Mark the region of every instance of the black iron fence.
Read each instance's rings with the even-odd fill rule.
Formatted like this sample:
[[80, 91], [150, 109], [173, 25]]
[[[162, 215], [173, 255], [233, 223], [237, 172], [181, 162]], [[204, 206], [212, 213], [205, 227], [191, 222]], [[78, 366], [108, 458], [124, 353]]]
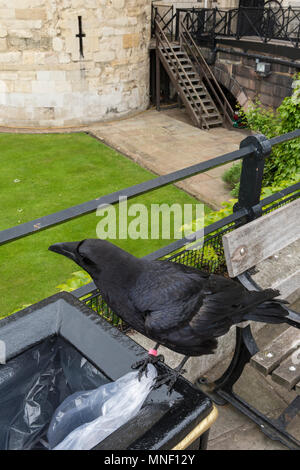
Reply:
[[[260, 201], [265, 159], [269, 157], [273, 146], [286, 142], [293, 139], [300, 138], [300, 129], [271, 139], [269, 139], [262, 135], [249, 136], [241, 142], [240, 149], [200, 163], [153, 179], [66, 209], [14, 227], [4, 230], [0, 232], [0, 246], [87, 214], [96, 210], [99, 205], [118, 203], [120, 197], [125, 196], [131, 198], [157, 189], [207, 171], [222, 165], [242, 159], [243, 161], [239, 197], [232, 214], [207, 226], [200, 232], [195, 232], [190, 236], [177, 240], [144, 257], [151, 260], [167, 257], [172, 261], [178, 262], [206, 270], [210, 272], [223, 272], [226, 268], [222, 242], [223, 234], [250, 220], [261, 216], [265, 213], [300, 196], [300, 183], [295, 184]], [[94, 283], [90, 283], [72, 292], [74, 296], [80, 299], [112, 321], [118, 324], [118, 319], [104, 302]], [[195, 241], [197, 246], [192, 250], [185, 247]]]
[[243, 7], [231, 9], [223, 9], [215, 8], [211, 9], [197, 8], [182, 8], [174, 9], [173, 7], [159, 6], [152, 6], [152, 29], [154, 32], [154, 23], [156, 18], [164, 31], [172, 40], [178, 38], [180, 21], [184, 22], [188, 30], [198, 44], [208, 40], [213, 42], [217, 37], [223, 37], [239, 39], [251, 36], [257, 40], [266, 43], [272, 40], [283, 41], [294, 47], [298, 48], [300, 41], [300, 8], [289, 7], [265, 8]]
[[169, 6], [165, 5], [161, 5], [157, 6], [152, 3], [151, 34], [153, 38], [155, 35], [155, 21], [157, 21], [162, 28], [164, 33], [170, 38], [173, 39], [175, 36], [175, 25], [174, 20], [176, 16], [176, 7], [173, 5]]

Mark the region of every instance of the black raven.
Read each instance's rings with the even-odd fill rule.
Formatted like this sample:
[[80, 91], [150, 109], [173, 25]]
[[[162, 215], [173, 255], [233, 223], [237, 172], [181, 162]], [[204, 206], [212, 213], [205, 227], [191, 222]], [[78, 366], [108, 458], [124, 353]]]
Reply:
[[277, 290], [249, 291], [237, 282], [219, 275], [211, 274], [175, 262], [159, 260], [153, 261], [137, 258], [107, 241], [98, 239], [87, 239], [79, 242], [58, 243], [49, 247], [50, 250], [70, 258], [90, 274], [104, 299], [114, 312], [133, 328], [156, 342], [147, 359], [136, 364], [142, 373], [146, 368], [147, 362], [155, 363], [161, 356], [155, 357], [159, 345], [163, 345], [172, 350], [186, 356], [168, 380], [172, 387], [189, 356], [198, 356], [212, 354], [217, 346], [217, 338], [227, 333], [231, 326], [247, 320], [269, 323], [283, 323], [289, 312], [277, 301], [272, 299], [280, 294]]

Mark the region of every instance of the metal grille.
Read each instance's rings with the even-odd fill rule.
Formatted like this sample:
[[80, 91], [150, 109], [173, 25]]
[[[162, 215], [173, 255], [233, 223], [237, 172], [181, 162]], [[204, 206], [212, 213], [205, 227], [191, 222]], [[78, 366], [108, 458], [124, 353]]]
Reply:
[[298, 191], [293, 194], [274, 203], [269, 206], [267, 206], [263, 209], [262, 214], [266, 214], [271, 212], [276, 209], [287, 204], [288, 203], [293, 201], [300, 197], [300, 192]]
[[224, 228], [216, 233], [205, 238], [202, 242], [198, 242], [199, 248], [187, 249], [175, 254], [167, 259], [171, 261], [189, 266], [211, 273], [224, 274], [227, 270], [222, 240], [222, 236], [226, 233], [234, 229], [235, 225], [231, 225]]
[[97, 289], [80, 300], [84, 303], [90, 308], [99, 314], [108, 321], [119, 328], [122, 331], [126, 330], [127, 328], [126, 324], [118, 317], [106, 303], [98, 290]]

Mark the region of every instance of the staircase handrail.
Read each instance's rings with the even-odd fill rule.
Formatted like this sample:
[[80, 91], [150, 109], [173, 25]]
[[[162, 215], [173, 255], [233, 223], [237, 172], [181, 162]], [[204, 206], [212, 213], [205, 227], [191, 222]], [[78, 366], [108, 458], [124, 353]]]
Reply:
[[[205, 108], [199, 95], [183, 67], [181, 63], [176, 55], [174, 50], [170, 42], [157, 21], [155, 19], [156, 34], [156, 39], [161, 46], [162, 46], [166, 53], [170, 61], [173, 62], [173, 61], [167, 49], [168, 47], [171, 51], [177, 63], [178, 67], [184, 75], [190, 86], [194, 92], [201, 105], [203, 114], [207, 116]], [[191, 101], [195, 102], [196, 101], [189, 89], [186, 87], [188, 93], [190, 97]], [[194, 113], [197, 119], [200, 117], [200, 125], [202, 121], [202, 114], [197, 115]], [[163, 40], [167, 44], [167, 48], [164, 46]]]
[[[224, 93], [210, 68], [197, 45], [191, 35], [182, 21], [181, 22], [180, 41], [182, 41], [185, 46], [187, 46], [190, 53], [198, 64], [203, 72], [206, 79], [207, 84], [210, 89], [210, 92], [213, 93], [216, 99], [223, 110], [224, 114], [224, 118], [226, 118], [231, 125], [233, 117], [234, 112]], [[214, 86], [211, 85], [209, 78], [211, 78], [214, 84]], [[192, 45], [190, 45], [186, 38], [186, 36]], [[220, 95], [216, 92], [216, 88], [219, 91]], [[195, 49], [198, 52], [195, 55]], [[220, 98], [221, 95], [222, 101]]]

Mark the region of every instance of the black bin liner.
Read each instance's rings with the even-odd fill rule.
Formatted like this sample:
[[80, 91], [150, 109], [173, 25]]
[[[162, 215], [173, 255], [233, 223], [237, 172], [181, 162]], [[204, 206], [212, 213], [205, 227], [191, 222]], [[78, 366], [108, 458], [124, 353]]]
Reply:
[[[6, 364], [0, 364], [0, 449], [47, 449], [47, 431], [54, 412], [67, 396], [79, 391], [95, 389], [109, 382], [115, 381], [132, 370], [130, 365], [146, 356], [146, 351], [140, 346], [68, 293], [59, 293], [0, 321], [0, 340], [4, 342], [6, 347]], [[137, 415], [96, 445], [94, 450], [142, 450], [171, 449], [199, 424], [212, 410], [212, 401], [180, 376], [170, 396], [165, 385], [156, 390], [151, 391]], [[165, 364], [159, 364], [159, 373], [166, 373], [168, 368]]]
[[110, 381], [101, 371], [97, 369], [79, 353], [76, 349], [61, 338], [53, 337], [19, 355], [0, 368], [0, 449], [11, 450], [46, 448], [46, 433], [52, 417], [56, 409], [66, 397], [78, 391], [94, 389]]

